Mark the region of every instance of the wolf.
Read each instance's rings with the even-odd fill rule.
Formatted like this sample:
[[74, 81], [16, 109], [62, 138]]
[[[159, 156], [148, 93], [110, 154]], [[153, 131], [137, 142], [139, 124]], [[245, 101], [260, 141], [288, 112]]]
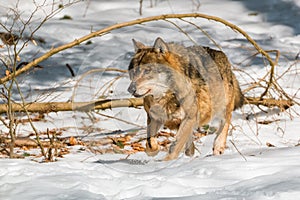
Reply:
[[154, 156], [158, 153], [160, 148], [156, 139], [157, 133], [163, 126], [172, 130], [177, 130], [174, 142], [170, 145], [168, 153], [164, 160], [170, 160], [178, 158], [179, 154], [184, 150], [187, 156], [193, 156], [195, 147], [193, 141], [193, 132], [204, 125], [216, 120], [218, 124], [217, 136], [214, 141], [213, 148], [213, 154], [218, 155], [222, 154], [226, 147], [226, 140], [231, 119], [232, 111], [243, 106], [244, 97], [242, 93], [237, 80], [231, 69], [231, 65], [226, 56], [222, 51], [215, 50], [208, 47], [198, 46], [192, 46], [186, 47], [182, 45], [174, 43], [167, 43], [160, 38], [156, 38], [153, 46], [147, 46], [140, 42], [133, 40], [135, 53], [129, 64], [128, 71], [131, 82], [127, 91], [136, 97], [144, 97], [144, 108], [147, 114], [147, 136], [145, 153], [150, 156]]

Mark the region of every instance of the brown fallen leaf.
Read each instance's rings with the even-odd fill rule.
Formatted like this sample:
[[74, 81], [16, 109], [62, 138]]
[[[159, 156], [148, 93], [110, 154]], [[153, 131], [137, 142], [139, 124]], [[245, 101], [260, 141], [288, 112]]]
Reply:
[[69, 140], [69, 145], [72, 146], [79, 144], [78, 143], [77, 139], [75, 137], [71, 136]]
[[132, 143], [131, 145], [132, 149], [136, 151], [141, 152], [145, 151], [145, 148], [141, 145], [143, 144], [137, 143]]
[[267, 147], [274, 147], [276, 146], [268, 142], [266, 142]]

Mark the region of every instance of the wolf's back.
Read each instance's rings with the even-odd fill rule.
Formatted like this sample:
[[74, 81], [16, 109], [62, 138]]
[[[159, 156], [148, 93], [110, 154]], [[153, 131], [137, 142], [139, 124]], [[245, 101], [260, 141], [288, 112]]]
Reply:
[[[201, 64], [200, 69], [203, 68], [208, 71], [212, 71], [209, 73], [207, 73], [207, 75], [212, 76], [218, 76], [214, 73], [218, 73], [218, 75], [222, 80], [224, 85], [225, 84], [229, 84], [233, 89], [234, 95], [233, 93], [234, 99], [234, 109], [240, 108], [243, 105], [244, 101], [244, 97], [240, 88], [237, 80], [231, 69], [231, 65], [226, 55], [221, 51], [215, 50], [208, 47], [196, 46], [190, 46], [192, 47], [187, 47], [188, 51], [190, 52], [190, 55], [197, 54], [196, 59], [195, 57], [189, 59], [194, 59], [198, 65], [197, 67], [199, 68], [199, 63]], [[202, 75], [203, 77], [203, 71], [202, 73], [201, 71]], [[199, 57], [199, 61], [197, 58], [198, 57]]]

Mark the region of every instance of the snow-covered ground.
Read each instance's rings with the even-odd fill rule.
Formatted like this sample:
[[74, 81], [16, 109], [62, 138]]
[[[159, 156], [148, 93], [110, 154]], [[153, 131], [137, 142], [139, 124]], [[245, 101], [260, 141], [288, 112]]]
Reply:
[[[231, 134], [228, 138], [228, 147], [223, 156], [210, 156], [214, 135], [208, 135], [195, 142], [199, 150], [193, 158], [182, 156], [174, 161], [162, 162], [163, 152], [152, 159], [142, 152], [129, 156], [122, 154], [95, 154], [80, 146], [70, 147], [70, 153], [54, 162], [48, 163], [40, 163], [29, 158], [17, 160], [13, 159], [0, 159], [0, 199], [133, 199], [161, 199], [165, 198], [196, 199], [297, 199], [300, 195], [300, 116], [300, 107], [296, 105], [284, 113], [279, 112], [276, 108], [261, 110], [246, 104], [242, 109], [235, 111], [233, 115]], [[300, 0], [267, 0], [263, 1], [253, 0], [249, 1], [235, 0], [201, 0], [199, 10], [195, 0], [152, 1], [154, 6], [150, 8], [150, 1], [143, 1], [143, 16], [139, 16], [139, 1], [116, 0], [92, 1], [82, 2], [65, 9], [43, 25], [36, 35], [43, 38], [46, 42], [37, 46], [29, 44], [20, 56], [22, 61], [29, 61], [57, 46], [70, 42], [91, 32], [118, 23], [143, 17], [169, 13], [183, 13], [198, 12], [221, 17], [241, 27], [266, 50], [277, 49], [282, 53], [276, 71], [278, 77], [290, 67], [292, 68], [278, 81], [285, 91], [299, 100], [300, 70], [299, 66], [300, 38]], [[80, 76], [89, 70], [110, 67], [126, 69], [133, 53], [132, 37], [146, 44], [152, 44], [157, 36], [169, 42], [173, 41], [191, 46], [191, 41], [173, 25], [164, 21], [159, 21], [120, 29], [100, 37], [91, 39], [91, 45], [83, 44], [60, 53], [41, 63], [42, 69], [37, 69], [18, 78], [22, 90], [27, 101], [83, 101], [94, 100], [102, 94], [99, 88], [118, 74], [97, 72], [82, 78], [77, 85]], [[35, 123], [36, 128], [41, 131], [54, 128], [62, 129], [63, 136], [86, 135], [90, 138], [119, 133], [125, 134], [137, 131], [139, 136], [144, 136], [146, 121], [144, 110], [131, 108], [117, 108], [102, 113], [128, 121], [126, 122], [95, 115], [97, 120], [90, 120], [90, 116], [80, 112], [67, 112], [49, 113], [44, 120]], [[218, 23], [201, 19], [189, 19], [206, 31], [222, 48], [236, 69], [235, 73], [244, 90], [248, 83], [263, 77], [268, 70], [262, 58], [244, 60], [254, 54], [254, 49], [241, 35]], [[203, 33], [192, 26], [179, 20], [174, 20], [199, 44], [216, 48], [213, 43]], [[130, 81], [126, 76], [117, 81], [112, 88], [113, 92], [108, 94], [110, 98], [121, 98], [130, 97], [126, 90]], [[0, 0], [0, 23], [8, 23], [6, 13], [12, 14], [7, 8], [14, 5], [14, 1]], [[25, 18], [33, 9], [30, 1], [22, 2], [17, 7]], [[28, 123], [18, 126], [18, 134], [23, 135], [32, 132]], [[67, 62], [76, 71], [77, 77], [73, 79], [65, 66]], [[45, 12], [38, 12], [31, 26], [37, 25], [39, 17], [43, 16]], [[59, 20], [65, 15], [71, 16], [73, 20]], [[1, 125], [1, 134], [8, 131]], [[5, 49], [1, 49], [1, 54], [6, 53]], [[15, 100], [20, 96], [15, 93]], [[240, 72], [240, 68], [247, 73]], [[90, 131], [86, 132], [88, 126]]]

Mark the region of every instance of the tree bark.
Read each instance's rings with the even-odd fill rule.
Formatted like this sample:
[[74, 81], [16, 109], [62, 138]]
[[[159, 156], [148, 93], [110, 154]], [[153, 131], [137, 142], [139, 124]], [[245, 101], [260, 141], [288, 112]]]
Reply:
[[258, 97], [245, 97], [245, 104], [250, 104], [258, 106], [275, 107], [279, 107], [282, 111], [287, 109], [294, 105], [293, 101], [292, 100], [288, 100], [280, 99], [279, 100], [272, 98], [266, 99], [262, 99]]
[[[120, 107], [138, 107], [143, 105], [143, 98], [129, 98], [127, 99], [111, 99], [101, 100], [89, 102], [78, 102], [74, 103], [70, 102], [44, 102], [38, 103], [36, 102], [32, 103], [20, 104], [16, 103], [12, 104], [12, 112], [25, 112], [26, 109], [29, 112], [35, 112], [44, 113], [64, 111], [81, 111], [85, 112], [95, 110], [102, 110]], [[278, 107], [285, 110], [292, 106], [293, 102], [289, 100], [266, 99], [262, 99], [253, 97], [245, 97], [245, 104], [252, 104], [258, 106], [274, 107]], [[7, 104], [0, 104], [0, 114], [7, 112], [8, 108]]]

